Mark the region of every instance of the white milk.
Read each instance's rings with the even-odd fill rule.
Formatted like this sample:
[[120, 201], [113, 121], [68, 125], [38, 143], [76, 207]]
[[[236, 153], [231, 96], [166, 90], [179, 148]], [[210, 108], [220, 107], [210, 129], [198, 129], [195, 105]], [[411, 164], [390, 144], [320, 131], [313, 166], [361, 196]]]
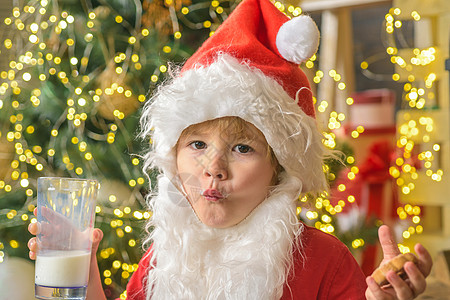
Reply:
[[45, 256], [38, 255], [36, 259], [35, 270], [35, 283], [38, 285], [53, 287], [78, 287], [87, 286], [89, 273], [90, 257], [90, 252], [83, 251], [79, 250], [80, 251], [55, 251], [47, 252]]

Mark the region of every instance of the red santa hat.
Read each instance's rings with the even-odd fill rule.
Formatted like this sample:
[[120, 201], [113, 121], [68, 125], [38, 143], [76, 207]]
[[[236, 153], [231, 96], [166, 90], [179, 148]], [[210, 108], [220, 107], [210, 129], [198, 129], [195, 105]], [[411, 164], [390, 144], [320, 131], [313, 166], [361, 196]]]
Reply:
[[317, 27], [310, 17], [304, 15], [291, 19], [282, 13], [268, 0], [243, 0], [228, 18], [185, 64], [180, 73], [167, 84], [160, 87], [145, 106], [141, 120], [143, 135], [152, 137], [153, 145], [145, 160], [145, 168], [158, 168], [168, 177], [176, 177], [176, 158], [174, 148], [182, 131], [191, 125], [226, 116], [237, 116], [254, 125], [263, 133], [288, 177], [298, 179], [301, 192], [322, 191], [326, 188], [326, 181], [322, 170], [324, 153], [321, 134], [316, 128], [312, 96], [308, 80], [298, 65], [313, 55], [317, 50], [319, 39]]
[[[199, 65], [206, 66], [214, 62], [217, 57], [218, 53], [227, 53], [240, 61], [246, 61], [250, 66], [260, 70], [266, 75], [277, 80], [294, 100], [298, 91], [310, 87], [305, 75], [299, 67], [300, 63], [304, 62], [316, 53], [319, 43], [319, 33], [316, 25], [310, 17], [305, 15], [290, 19], [278, 9], [269, 0], [245, 0], [240, 3], [229, 17], [219, 28], [196, 52], [185, 64], [182, 71], [188, 70]], [[304, 92], [299, 95], [298, 104], [307, 115], [314, 116], [314, 108], [311, 93]]]

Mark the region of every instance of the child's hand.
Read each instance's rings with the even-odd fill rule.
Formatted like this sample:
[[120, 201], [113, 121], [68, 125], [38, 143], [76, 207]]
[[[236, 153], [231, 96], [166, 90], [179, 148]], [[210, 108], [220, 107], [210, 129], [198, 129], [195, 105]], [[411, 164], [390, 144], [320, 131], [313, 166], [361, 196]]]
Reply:
[[[103, 237], [103, 233], [99, 228], [94, 228], [92, 235], [92, 248], [90, 266], [89, 280], [87, 292], [87, 299], [98, 300], [106, 300], [106, 297], [103, 291], [101, 279], [96, 257], [96, 253], [98, 249], [99, 244]], [[36, 260], [37, 246], [37, 241], [35, 236], [29, 240], [28, 244], [29, 250], [30, 248], [29, 256], [32, 260]], [[35, 235], [39, 233], [39, 225], [36, 221], [35, 223], [30, 223], [28, 229], [31, 234]], [[37, 208], [35, 208], [34, 213], [35, 217], [37, 214]]]
[[[103, 237], [103, 233], [100, 229], [96, 228], [93, 230], [92, 239], [92, 255], [95, 256], [97, 250], [100, 242]], [[35, 236], [28, 241], [29, 255], [30, 259], [34, 260], [36, 259], [37, 247], [37, 240]], [[37, 235], [39, 232], [39, 224], [36, 222], [32, 223], [30, 223], [28, 227], [28, 231], [33, 235]], [[36, 217], [37, 215], [37, 208], [35, 208], [33, 213]]]
[[[370, 300], [375, 299], [412, 299], [416, 297], [424, 291], [426, 287], [426, 283], [425, 279], [430, 273], [432, 265], [432, 260], [430, 255], [426, 249], [420, 244], [415, 244], [415, 250], [418, 255], [418, 263], [417, 265], [412, 262], [407, 262], [404, 267], [404, 269], [409, 279], [402, 279], [394, 271], [390, 271], [385, 275], [390, 284], [386, 286], [380, 287], [371, 276], [367, 277], [366, 281], [368, 285], [366, 292], [366, 298]], [[400, 252], [391, 232], [388, 226], [383, 225], [379, 229], [379, 239], [382, 247], [384, 258], [380, 265], [381, 265], [398, 255]]]

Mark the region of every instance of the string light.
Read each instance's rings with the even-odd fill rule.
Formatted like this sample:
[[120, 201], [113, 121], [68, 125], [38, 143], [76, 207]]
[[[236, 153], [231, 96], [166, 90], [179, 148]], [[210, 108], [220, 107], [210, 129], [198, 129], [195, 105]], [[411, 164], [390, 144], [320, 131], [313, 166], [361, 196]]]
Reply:
[[[314, 209], [306, 209], [304, 214], [307, 220], [315, 221], [314, 226], [318, 229], [327, 233], [335, 234], [336, 229], [334, 225], [332, 224], [336, 214], [342, 212], [345, 205], [345, 201], [341, 200], [334, 207], [327, 198], [319, 197], [312, 200]], [[342, 127], [342, 123], [346, 118], [345, 114], [334, 111], [329, 113], [327, 128], [331, 131], [322, 133], [324, 137], [323, 142], [326, 147], [333, 150], [337, 145], [336, 136], [333, 130], [337, 130]], [[335, 70], [333, 69], [326, 72], [321, 70], [317, 70], [313, 79], [314, 84], [319, 84], [325, 75], [326, 74], [332, 78], [336, 83], [337, 88], [341, 91], [346, 90], [346, 84], [342, 81], [343, 77]], [[318, 113], [325, 113], [329, 105], [328, 101], [322, 100], [317, 107]], [[316, 54], [311, 59], [304, 64], [309, 69], [315, 68]], [[329, 180], [333, 180], [336, 178], [336, 174], [329, 173], [329, 168], [325, 167], [324, 172], [328, 174]], [[364, 244], [364, 240], [360, 238], [356, 240], [363, 241], [355, 247], [356, 244], [352, 243], [352, 247], [356, 249]], [[347, 164], [352, 164], [355, 162], [353, 157], [349, 156], [347, 159]], [[346, 103], [348, 105], [353, 105], [353, 98], [347, 98]], [[355, 201], [354, 196], [350, 196], [347, 203], [352, 203]], [[342, 192], [346, 189], [345, 185], [341, 185], [338, 189]], [[354, 173], [350, 173], [349, 179], [355, 179]], [[299, 202], [309, 201], [302, 197]], [[299, 214], [303, 212], [302, 210], [296, 212]]]
[[[393, 81], [405, 81], [403, 98], [407, 108], [421, 110], [432, 104], [435, 99], [434, 84], [437, 78], [436, 73], [430, 72], [422, 78], [415, 78], [414, 67], [425, 67], [435, 62], [437, 53], [435, 47], [428, 47], [424, 49], [412, 48], [412, 53], [408, 55], [404, 50], [400, 51], [395, 43], [394, 32], [401, 29], [403, 25], [402, 21], [398, 18], [401, 13], [400, 8], [392, 8], [385, 18], [386, 31], [389, 43], [386, 52], [391, 58], [391, 62], [403, 72], [395, 72], [392, 76]], [[390, 175], [396, 180], [400, 192], [406, 195], [415, 190], [416, 186], [414, 182], [419, 176], [419, 172], [410, 162], [417, 147], [415, 142], [420, 137], [422, 143], [429, 143], [434, 132], [434, 119], [417, 113], [417, 120], [406, 119], [404, 124], [398, 124], [400, 134], [397, 141], [397, 145], [403, 152], [402, 156], [404, 160], [389, 169]], [[418, 154], [418, 158], [425, 170], [424, 174], [432, 180], [438, 182], [442, 180], [443, 170], [435, 168], [441, 145], [434, 143], [429, 149]], [[326, 72], [322, 70], [316, 70], [312, 80], [315, 84], [319, 84], [326, 75], [330, 76], [337, 84], [337, 90], [346, 90], [346, 84], [342, 80], [342, 76], [335, 70], [330, 70]], [[420, 213], [413, 214], [401, 213], [398, 218], [409, 218], [415, 226], [404, 231], [403, 237], [408, 240], [412, 235], [422, 233], [423, 228], [420, 224], [421, 220]], [[330, 112], [327, 128], [332, 131], [339, 128], [343, 119], [336, 118], [336, 112]], [[332, 150], [336, 144], [333, 134], [324, 131], [324, 144]], [[317, 101], [317, 113], [325, 113], [329, 105], [328, 101], [324, 100]], [[307, 219], [314, 220], [319, 218], [317, 211], [310, 210], [305, 213], [303, 209], [298, 213], [304, 213]], [[349, 134], [352, 138], [358, 138], [365, 130], [363, 126], [359, 126]], [[315, 227], [326, 232], [331, 231], [321, 220], [316, 220]], [[326, 210], [332, 215], [342, 209], [343, 205], [336, 205], [335, 207], [327, 206]], [[355, 249], [364, 245], [364, 239], [355, 239], [351, 246]], [[315, 56], [305, 63], [305, 67], [309, 69], [315, 69]], [[370, 60], [362, 61], [360, 66], [362, 70], [369, 72]], [[314, 207], [318, 210], [325, 208], [322, 200], [316, 198]], [[347, 174], [348, 180], [355, 180], [357, 176], [357, 170], [353, 170]], [[414, 21], [418, 21], [422, 18], [417, 11], [412, 11], [411, 16]], [[352, 105], [355, 101], [350, 97], [346, 99], [346, 105]], [[347, 202], [352, 204], [355, 200], [355, 196], [349, 196]], [[408, 247], [400, 245], [403, 252], [409, 251]], [[426, 83], [422, 86], [418, 81]], [[353, 163], [352, 158], [348, 163]], [[339, 187], [344, 191], [344, 187]]]
[[[425, 70], [431, 70], [428, 66], [435, 64], [437, 52], [435, 47], [430, 46], [423, 49], [415, 48], [411, 49], [412, 54], [397, 48], [393, 34], [399, 26], [395, 26], [399, 21], [395, 19], [402, 11], [397, 8], [392, 8], [386, 16], [386, 31], [389, 37], [389, 46], [386, 51], [391, 57], [391, 62], [404, 70], [402, 74], [394, 74], [393, 79], [397, 81], [404, 80], [403, 106], [410, 111], [400, 114], [399, 120], [397, 146], [399, 150], [399, 156], [396, 161], [396, 166], [391, 167], [389, 171], [391, 175], [395, 179], [401, 193], [405, 195], [411, 194], [416, 187], [416, 182], [420, 176], [426, 176], [433, 181], [440, 182], [444, 174], [443, 170], [438, 168], [440, 145], [432, 141], [432, 137], [436, 134], [434, 115], [423, 112], [425, 108], [434, 106], [435, 98], [434, 85], [437, 78], [436, 73], [426, 71], [423, 77], [417, 78], [417, 69], [424, 70], [424, 66], [429, 68]], [[421, 226], [420, 207], [407, 204], [397, 210], [398, 217], [403, 220], [409, 219], [413, 225], [403, 231], [403, 239], [409, 239], [412, 235], [423, 233], [423, 227]], [[422, 19], [418, 11], [411, 11], [411, 17], [414, 22]], [[402, 252], [408, 252], [410, 248], [402, 246]], [[414, 161], [418, 160], [419, 164]]]

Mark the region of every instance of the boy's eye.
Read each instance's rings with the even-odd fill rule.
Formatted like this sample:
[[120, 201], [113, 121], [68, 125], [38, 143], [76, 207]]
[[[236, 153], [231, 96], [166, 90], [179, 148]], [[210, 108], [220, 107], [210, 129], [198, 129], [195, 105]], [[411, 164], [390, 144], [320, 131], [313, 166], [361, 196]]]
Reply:
[[195, 149], [205, 149], [206, 147], [206, 143], [205, 143], [201, 141], [195, 141], [190, 144], [192, 148], [193, 147]]
[[239, 153], [247, 153], [252, 151], [253, 150], [250, 146], [241, 144], [234, 146], [234, 150], [238, 152]]

